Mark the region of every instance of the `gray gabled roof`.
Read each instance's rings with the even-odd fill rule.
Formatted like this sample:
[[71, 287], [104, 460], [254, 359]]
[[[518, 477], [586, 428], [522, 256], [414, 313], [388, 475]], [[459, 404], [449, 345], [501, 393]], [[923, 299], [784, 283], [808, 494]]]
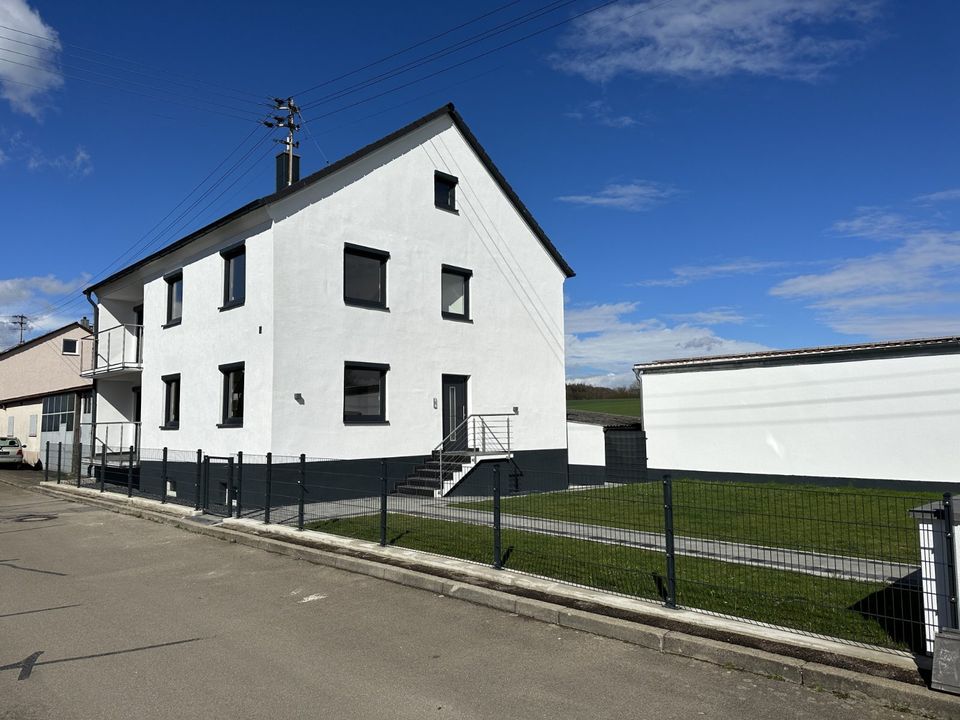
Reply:
[[298, 192], [335, 173], [394, 141], [445, 115], [449, 115], [458, 129], [528, 226], [568, 278], [573, 277], [575, 273], [565, 260], [487, 154], [451, 102], [428, 114], [287, 187], [267, 196], [257, 199], [151, 254], [87, 288], [84, 292], [88, 294], [131, 273], [155, 260], [173, 252], [217, 229], [260, 208], [264, 207]]
[[960, 337], [956, 336], [939, 337], [831, 346], [824, 346], [728, 355], [673, 359], [634, 364], [634, 372], [657, 373], [685, 372], [765, 366], [786, 365], [896, 357], [901, 357], [953, 353], [960, 353]]

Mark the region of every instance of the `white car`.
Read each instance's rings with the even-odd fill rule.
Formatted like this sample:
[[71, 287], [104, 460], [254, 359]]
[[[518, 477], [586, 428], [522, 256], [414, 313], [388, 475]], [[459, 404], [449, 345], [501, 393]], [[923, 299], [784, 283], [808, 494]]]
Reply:
[[0, 467], [10, 467], [19, 468], [23, 466], [24, 462], [24, 446], [17, 437], [0, 437]]

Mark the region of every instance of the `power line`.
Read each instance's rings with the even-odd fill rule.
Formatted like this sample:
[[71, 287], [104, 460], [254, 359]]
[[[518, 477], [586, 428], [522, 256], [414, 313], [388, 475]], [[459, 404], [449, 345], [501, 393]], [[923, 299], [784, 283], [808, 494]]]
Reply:
[[[140, 75], [167, 83], [185, 87], [196, 93], [201, 93], [205, 98], [211, 95], [217, 95], [236, 102], [248, 103], [252, 101], [247, 98], [242, 98], [215, 90], [212, 90], [196, 87], [185, 82], [164, 77], [158, 77], [153, 73], [123, 67], [114, 63], [73, 55], [76, 60], [87, 63], [93, 63], [126, 73]], [[0, 34], [0, 39], [41, 50], [54, 51], [50, 48]], [[27, 55], [23, 53], [18, 53], [44, 62], [48, 61], [44, 58]], [[257, 105], [269, 106], [262, 97]], [[1, 46], [0, 50], [8, 52], [17, 52]], [[64, 55], [69, 54], [64, 51]]]
[[[196, 105], [167, 98], [157, 98], [150, 94], [130, 89], [126, 85], [130, 84], [145, 87], [153, 91], [178, 97], [182, 95], [174, 91], [88, 69], [69, 66], [60, 66], [66, 69], [78, 72], [83, 72], [120, 82], [124, 85], [117, 85], [77, 75], [68, 74], [62, 71], [0, 57], [0, 61], [33, 69], [53, 75], [92, 83], [158, 100], [162, 102], [183, 105], [195, 109]], [[245, 108], [238, 108], [220, 103], [205, 102], [208, 108], [219, 107], [235, 112], [241, 112], [256, 115], [253, 111]], [[34, 59], [39, 59], [34, 56], [1, 47], [0, 51], [19, 55]], [[208, 111], [247, 121], [254, 119], [241, 117], [232, 114], [211, 109]]]
[[293, 95], [299, 97], [320, 88], [375, 66], [447, 35], [458, 30], [468, 26], [517, 4], [521, 0], [514, 0], [435, 35], [387, 55], [360, 67], [296, 93]]
[[303, 109], [309, 109], [331, 99], [336, 99], [404, 73], [511, 30], [579, 1], [580, 0], [556, 0], [487, 30], [410, 61], [400, 66], [363, 81], [358, 82], [305, 104]]
[[82, 51], [151, 69], [166, 75], [176, 76], [196, 83], [223, 90], [227, 89], [240, 94], [263, 100], [264, 96], [247, 91], [229, 87], [224, 85], [203, 80], [182, 74], [174, 73], [168, 70], [146, 64], [141, 61], [127, 58], [84, 47], [79, 45], [58, 40], [54, 41], [46, 37], [8, 26], [0, 25], [0, 29], [15, 32], [47, 42], [57, 46], [72, 47]]

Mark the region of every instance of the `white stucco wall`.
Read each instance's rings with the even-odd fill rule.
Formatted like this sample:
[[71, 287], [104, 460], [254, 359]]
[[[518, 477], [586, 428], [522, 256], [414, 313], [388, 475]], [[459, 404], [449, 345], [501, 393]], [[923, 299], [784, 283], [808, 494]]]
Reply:
[[[28, 463], [35, 464], [39, 456], [41, 445], [40, 441], [42, 417], [42, 401], [37, 401], [0, 407], [0, 435], [7, 436], [10, 416], [14, 418], [14, 434], [25, 446], [25, 458]], [[30, 416], [36, 416], [36, 436], [30, 437]]]
[[567, 426], [568, 452], [569, 464], [576, 465], [605, 466], [605, 447], [604, 430], [602, 426], [568, 421]]
[[[124, 281], [127, 287], [104, 288], [103, 308], [113, 300], [114, 308], [100, 322], [118, 320], [117, 299], [132, 305], [130, 287], [139, 281], [143, 289], [144, 321], [142, 391], [142, 447], [201, 448], [211, 454], [243, 452], [347, 458], [426, 454], [442, 440], [441, 375], [468, 375], [468, 410], [472, 413], [520, 412], [511, 420], [514, 450], [566, 447], [563, 336], [563, 272], [513, 207], [448, 118], [441, 118], [291, 197], [226, 226], [157, 261]], [[387, 425], [346, 425], [342, 422], [344, 361], [387, 363]], [[343, 299], [343, 251], [345, 242], [390, 252], [387, 273], [387, 311], [346, 306]], [[470, 268], [470, 324], [441, 318], [441, 264]], [[222, 383], [219, 364], [245, 362], [245, 407], [243, 428], [216, 428], [222, 413]], [[246, 243], [246, 303], [222, 313], [223, 249], [241, 241]], [[163, 375], [181, 374], [180, 429], [160, 430], [163, 413]], [[166, 274], [183, 268], [183, 317], [181, 325], [165, 329]], [[434, 207], [434, 170], [458, 176], [457, 215]]]
[[960, 461], [960, 354], [908, 357], [672, 373], [644, 373], [643, 380], [644, 419], [650, 467], [727, 472], [857, 478], [918, 480], [955, 482]]
[[[515, 450], [565, 447], [565, 401], [563, 349], [563, 273], [524, 222], [448, 118], [442, 118], [272, 208], [275, 219], [276, 350], [274, 382], [274, 446], [278, 452], [295, 453], [307, 448], [323, 456], [347, 458], [425, 454], [442, 440], [441, 375], [468, 375], [468, 413], [497, 413], [520, 409], [513, 423]], [[387, 364], [387, 425], [344, 425], [342, 418], [344, 360]], [[344, 242], [388, 251], [387, 312], [344, 305], [342, 283]], [[470, 324], [441, 318], [441, 264], [470, 268]], [[435, 169], [458, 177], [457, 215], [435, 208], [433, 186]], [[302, 406], [293, 399], [298, 391], [305, 398]]]

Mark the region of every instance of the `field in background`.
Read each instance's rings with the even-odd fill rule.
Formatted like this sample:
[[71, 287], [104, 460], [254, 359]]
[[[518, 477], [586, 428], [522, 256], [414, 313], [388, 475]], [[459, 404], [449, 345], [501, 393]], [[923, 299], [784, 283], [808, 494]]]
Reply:
[[570, 410], [579, 410], [640, 417], [640, 398], [613, 398], [611, 399], [595, 399], [567, 400], [567, 408]]

